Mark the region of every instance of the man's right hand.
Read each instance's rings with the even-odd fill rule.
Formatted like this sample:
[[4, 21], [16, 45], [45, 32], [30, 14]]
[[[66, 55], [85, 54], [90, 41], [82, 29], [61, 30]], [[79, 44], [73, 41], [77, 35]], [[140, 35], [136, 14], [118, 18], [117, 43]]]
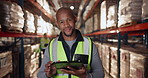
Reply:
[[56, 69], [53, 65], [52, 67], [52, 61], [48, 62], [45, 66], [46, 68], [44, 70], [46, 74], [47, 77], [50, 77], [54, 75], [55, 73], [56, 75]]

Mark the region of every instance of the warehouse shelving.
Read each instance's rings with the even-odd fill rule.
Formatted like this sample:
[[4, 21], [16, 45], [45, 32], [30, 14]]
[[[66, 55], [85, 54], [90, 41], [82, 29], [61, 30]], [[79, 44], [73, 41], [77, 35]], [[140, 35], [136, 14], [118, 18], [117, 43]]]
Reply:
[[[121, 38], [122, 40], [121, 36], [124, 35], [125, 35], [127, 36], [125, 37], [130, 36], [145, 35], [146, 36], [145, 41], [147, 43], [146, 46], [147, 50], [148, 48], [148, 23], [140, 23], [142, 24], [131, 25], [133, 26], [122, 27], [111, 29], [104, 30], [92, 33], [89, 34], [85, 34], [85, 36], [91, 36], [106, 35], [116, 35], [118, 39], [117, 49], [118, 47], [117, 51], [118, 59], [117, 57], [118, 61], [118, 78], [120, 78], [120, 58], [121, 60], [120, 53], [121, 55], [120, 51], [121, 45]], [[126, 42], [128, 39], [129, 38], [126, 38]]]
[[[120, 50], [121, 46], [122, 48], [121, 42], [122, 44], [121, 40], [124, 38], [125, 38], [125, 42], [129, 43], [128, 42], [128, 36], [141, 36], [145, 35], [146, 36], [144, 42], [145, 40], [147, 50], [148, 48], [148, 23], [140, 23], [142, 24], [138, 24], [129, 26], [114, 28], [110, 29], [112, 28], [109, 29], [99, 30], [98, 31], [86, 34], [84, 35], [87, 36], [93, 36], [91, 37], [95, 36], [99, 36], [101, 42], [101, 38], [104, 37], [104, 36], [102, 35], [106, 35], [105, 36], [105, 37], [110, 36], [116, 36], [118, 42], [117, 47], [117, 55], [118, 59], [117, 57], [118, 61], [118, 66], [117, 64], [118, 68], [118, 72], [117, 70], [118, 74], [117, 78], [120, 78], [120, 58], [121, 60], [120, 53], [121, 55]], [[117, 4], [117, 8], [118, 10], [119, 2], [120, 0], [116, 0], [118, 1]], [[92, 14], [91, 13], [90, 11], [88, 15]], [[88, 19], [89, 16], [85, 17]], [[118, 22], [118, 19], [117, 20]], [[117, 25], [118, 27], [118, 24]]]
[[[31, 34], [24, 33], [20, 33], [6, 32], [0, 32], [0, 37], [14, 37], [15, 40], [13, 44], [21, 43], [20, 44], [20, 48], [21, 52], [19, 56], [20, 56], [20, 64], [19, 62], [20, 66], [19, 72], [20, 70], [19, 76], [20, 78], [24, 78], [25, 77], [24, 74], [25, 73], [24, 68], [24, 39], [27, 38], [36, 37], [40, 38], [38, 37], [43, 37], [43, 35]], [[47, 11], [40, 5], [36, 2], [34, 1], [36, 0], [25, 0], [27, 1], [20, 0], [16, 1], [18, 0], [2, 0], [5, 1], [16, 2], [17, 3], [23, 8], [28, 9], [26, 10], [33, 12], [31, 13], [41, 15], [47, 19], [51, 19], [49, 20], [54, 24], [55, 23], [55, 19], [53, 18], [51, 14], [47, 13]], [[48, 34], [48, 37], [57, 37], [55, 36], [49, 36]], [[30, 7], [29, 6], [35, 7], [31, 9], [31, 7]]]
[[141, 32], [138, 33], [144, 33], [142, 31], [146, 30], [148, 29], [148, 23], [141, 23], [143, 24], [138, 24], [130, 26], [124, 27], [120, 27], [118, 28], [105, 30], [92, 33], [88, 34], [84, 34], [87, 36], [99, 35], [104, 34], [117, 34], [119, 32], [123, 33], [128, 32], [132, 32], [130, 33], [134, 32], [137, 33], [134, 31], [141, 31]]

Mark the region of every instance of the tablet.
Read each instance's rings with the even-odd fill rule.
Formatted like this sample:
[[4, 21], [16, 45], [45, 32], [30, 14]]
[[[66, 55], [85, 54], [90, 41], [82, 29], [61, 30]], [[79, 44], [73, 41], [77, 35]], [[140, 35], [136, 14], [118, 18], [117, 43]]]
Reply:
[[56, 67], [57, 71], [58, 74], [62, 74], [63, 72], [59, 70], [62, 69], [71, 70], [66, 67], [69, 66], [73, 68], [78, 69], [82, 67], [83, 65], [83, 63], [75, 61], [69, 61], [71, 62], [65, 61], [62, 61], [58, 62], [53, 62], [53, 64], [52, 65]]

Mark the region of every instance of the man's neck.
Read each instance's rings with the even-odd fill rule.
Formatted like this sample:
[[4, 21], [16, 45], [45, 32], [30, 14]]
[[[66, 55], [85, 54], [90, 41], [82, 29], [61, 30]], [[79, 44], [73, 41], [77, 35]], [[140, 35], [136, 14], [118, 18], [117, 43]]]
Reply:
[[77, 36], [76, 33], [72, 33], [74, 34], [71, 36], [67, 36], [63, 35], [64, 40], [69, 41], [76, 39]]

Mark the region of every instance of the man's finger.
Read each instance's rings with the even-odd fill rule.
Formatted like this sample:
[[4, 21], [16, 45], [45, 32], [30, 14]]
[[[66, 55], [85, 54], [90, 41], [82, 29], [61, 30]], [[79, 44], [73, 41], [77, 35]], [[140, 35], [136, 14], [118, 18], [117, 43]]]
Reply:
[[74, 74], [74, 71], [63, 69], [59, 69], [63, 72], [69, 74]]
[[51, 67], [52, 61], [49, 61], [46, 65], [45, 63], [45, 67], [48, 68], [50, 65]]

